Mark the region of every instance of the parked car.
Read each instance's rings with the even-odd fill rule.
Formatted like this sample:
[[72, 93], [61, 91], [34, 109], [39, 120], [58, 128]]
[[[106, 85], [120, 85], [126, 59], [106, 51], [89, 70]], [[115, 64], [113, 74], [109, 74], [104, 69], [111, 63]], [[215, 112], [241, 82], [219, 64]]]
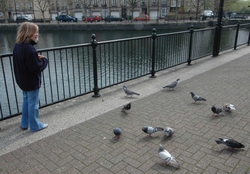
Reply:
[[22, 22], [29, 21], [29, 19], [27, 17], [23, 16], [17, 16], [16, 19], [17, 22]]
[[214, 17], [214, 15], [213, 11], [209, 10], [204, 10], [201, 15], [207, 17], [211, 17], [209, 18]]
[[58, 21], [65, 22], [77, 22], [78, 20], [78, 19], [72, 16], [68, 15], [60, 15], [57, 19]]
[[110, 15], [112, 16], [107, 16], [105, 19], [105, 21], [111, 22], [112, 21], [124, 21], [124, 19], [115, 15]]
[[136, 17], [132, 20], [137, 21], [149, 21], [150, 20], [150, 16], [145, 14], [141, 15], [137, 17]]
[[229, 18], [232, 19], [246, 19], [246, 17], [244, 15], [236, 13], [234, 13], [234, 12], [230, 14]]
[[101, 18], [100, 20], [100, 16], [96, 15], [90, 15], [92, 16], [88, 16], [84, 18], [83, 17], [83, 21], [88, 22], [100, 22]]

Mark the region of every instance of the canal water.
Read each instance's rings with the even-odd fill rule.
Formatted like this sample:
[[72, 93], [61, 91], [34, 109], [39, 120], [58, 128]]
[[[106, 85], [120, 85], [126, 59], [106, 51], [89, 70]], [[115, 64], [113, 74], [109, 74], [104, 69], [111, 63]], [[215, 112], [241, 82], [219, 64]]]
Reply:
[[[117, 31], [113, 30], [115, 31], [40, 31], [38, 44], [36, 46], [37, 49], [49, 48], [61, 46], [65, 46], [78, 44], [89, 43], [91, 42], [91, 35], [94, 34], [96, 35], [96, 40], [99, 41], [103, 41], [117, 39], [127, 38], [140, 36], [151, 35], [153, 31], [140, 31], [136, 30], [132, 31]], [[16, 32], [12, 31], [1, 31], [0, 38], [0, 54], [11, 53], [12, 53], [13, 47], [15, 43]], [[162, 31], [156, 32], [159, 33], [167, 33], [172, 31], [160, 30]]]

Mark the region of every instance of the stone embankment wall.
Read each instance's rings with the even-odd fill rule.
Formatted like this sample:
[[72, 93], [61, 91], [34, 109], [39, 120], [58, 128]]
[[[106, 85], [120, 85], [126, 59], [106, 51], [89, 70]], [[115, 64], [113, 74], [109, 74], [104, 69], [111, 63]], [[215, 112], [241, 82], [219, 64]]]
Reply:
[[[193, 25], [195, 29], [201, 28], [205, 28], [209, 26], [209, 22], [190, 22], [180, 23], [182, 22], [176, 23], [168, 23], [166, 22], [157, 24], [155, 23], [127, 23], [123, 22], [125, 23], [95, 23], [97, 24], [89, 23], [58, 23], [60, 24], [54, 23], [55, 24], [49, 23], [37, 23], [39, 26], [39, 30], [45, 31], [66, 30], [95, 30], [153, 30], [151, 29], [155, 28], [158, 30], [175, 30], [173, 29], [180, 30], [187, 30], [189, 29], [191, 25]], [[0, 27], [0, 31], [6, 31], [15, 30], [16, 32], [17, 24], [1, 24]]]

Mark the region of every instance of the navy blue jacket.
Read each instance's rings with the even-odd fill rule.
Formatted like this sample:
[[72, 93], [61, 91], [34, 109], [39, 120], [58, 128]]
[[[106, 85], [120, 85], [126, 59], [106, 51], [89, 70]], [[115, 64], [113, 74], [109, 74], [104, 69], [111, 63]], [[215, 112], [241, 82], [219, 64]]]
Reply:
[[34, 46], [37, 43], [33, 41], [29, 43], [15, 44], [13, 52], [13, 61], [15, 78], [18, 85], [23, 91], [28, 91], [35, 90], [41, 87], [41, 73], [46, 67], [49, 61], [45, 58], [39, 59], [38, 54]]

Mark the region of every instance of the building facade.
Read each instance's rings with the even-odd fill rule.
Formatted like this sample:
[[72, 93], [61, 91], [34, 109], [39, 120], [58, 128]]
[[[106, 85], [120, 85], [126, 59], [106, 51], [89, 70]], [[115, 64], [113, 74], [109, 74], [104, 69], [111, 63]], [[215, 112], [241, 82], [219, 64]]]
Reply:
[[8, 9], [3, 11], [3, 8], [0, 8], [0, 12], [8, 19], [14, 19], [15, 21], [16, 16], [23, 15], [28, 15], [33, 16], [34, 19], [44, 19], [56, 20], [56, 16], [63, 14], [68, 14], [77, 17], [79, 21], [85, 16], [94, 15], [98, 15], [104, 18], [109, 15], [115, 15], [120, 16], [124, 18], [135, 17], [144, 14], [148, 14], [151, 19], [156, 19], [163, 18], [167, 15], [175, 14], [176, 7], [180, 13], [184, 8], [184, 0], [8, 0], [4, 0], [8, 2]]

